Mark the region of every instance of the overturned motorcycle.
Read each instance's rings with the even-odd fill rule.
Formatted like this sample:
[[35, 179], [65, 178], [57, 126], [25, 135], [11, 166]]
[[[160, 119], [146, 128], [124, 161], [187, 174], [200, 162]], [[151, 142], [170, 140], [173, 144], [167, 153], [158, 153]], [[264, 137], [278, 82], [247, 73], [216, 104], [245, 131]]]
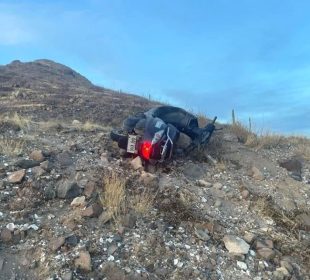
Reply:
[[189, 136], [191, 140], [190, 144], [183, 151], [186, 155], [195, 149], [203, 148], [209, 141], [215, 129], [216, 116], [213, 121], [203, 128], [199, 128], [197, 117], [190, 113], [180, 108], [171, 106], [160, 106], [152, 109], [144, 113], [139, 113], [132, 117], [125, 119], [122, 129], [115, 129], [111, 131], [110, 136], [112, 140], [118, 143], [118, 147], [130, 154], [134, 155], [138, 155], [145, 161], [151, 164], [155, 164], [161, 162], [171, 159], [176, 150], [176, 144], [179, 138], [181, 132]]

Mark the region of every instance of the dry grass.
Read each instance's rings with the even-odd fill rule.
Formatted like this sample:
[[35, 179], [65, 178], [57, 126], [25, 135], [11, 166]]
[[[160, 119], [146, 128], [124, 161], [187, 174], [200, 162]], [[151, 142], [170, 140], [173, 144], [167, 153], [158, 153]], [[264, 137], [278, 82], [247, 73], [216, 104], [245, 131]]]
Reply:
[[239, 122], [236, 122], [236, 123], [230, 126], [230, 130], [237, 136], [239, 142], [240, 142], [246, 145], [246, 146], [253, 147], [260, 149], [270, 149], [275, 148], [285, 143], [287, 139], [283, 136], [278, 134], [267, 132], [263, 132], [258, 135], [249, 130], [249, 128], [248, 128]]
[[133, 210], [135, 210], [136, 213], [143, 214], [150, 212], [150, 211], [152, 208], [156, 195], [156, 194], [151, 193], [149, 190], [145, 189], [144, 190], [142, 193], [133, 195], [134, 196], [129, 197], [128, 202], [128, 203]]
[[22, 116], [15, 112], [14, 114], [5, 116], [1, 116], [0, 118], [1, 122], [6, 123], [8, 123], [17, 127], [20, 129], [24, 130], [28, 130], [30, 126], [31, 122], [31, 119], [24, 116]]
[[103, 192], [100, 196], [100, 198], [102, 205], [106, 208], [108, 212], [115, 221], [123, 211], [124, 213], [125, 207], [125, 180], [118, 174], [114, 172], [110, 172], [112, 173], [108, 175], [104, 178], [103, 185]]
[[4, 139], [0, 139], [0, 154], [9, 156], [13, 156], [20, 155], [23, 151], [24, 146], [24, 142], [22, 140], [16, 139], [2, 138]]
[[81, 124], [81, 125], [78, 126], [81, 131], [88, 132], [98, 130], [105, 130], [105, 127], [102, 126], [98, 124], [94, 123], [90, 121], [86, 121], [86, 122]]
[[205, 127], [209, 122], [207, 118], [204, 114], [199, 113], [197, 116], [199, 127]]
[[291, 233], [295, 230], [298, 224], [295, 219], [293, 213], [284, 213], [284, 211], [280, 209], [279, 209], [275, 206], [274, 202], [266, 197], [259, 197], [255, 203], [255, 206], [257, 210], [265, 216], [272, 218], [276, 223], [276, 224], [281, 226]]
[[230, 127], [231, 132], [236, 135], [237, 138], [239, 142], [244, 143], [246, 143], [248, 139], [253, 133], [246, 127], [239, 122], [233, 123]]
[[296, 151], [297, 155], [302, 156], [304, 159], [309, 160], [310, 160], [310, 139], [305, 137], [296, 136], [292, 136], [288, 138], [289, 143], [295, 146], [296, 146]]
[[56, 120], [49, 120], [51, 121], [43, 122], [39, 122], [38, 124], [40, 128], [41, 129], [45, 131], [56, 129], [61, 129], [65, 127], [65, 124], [63, 122]]

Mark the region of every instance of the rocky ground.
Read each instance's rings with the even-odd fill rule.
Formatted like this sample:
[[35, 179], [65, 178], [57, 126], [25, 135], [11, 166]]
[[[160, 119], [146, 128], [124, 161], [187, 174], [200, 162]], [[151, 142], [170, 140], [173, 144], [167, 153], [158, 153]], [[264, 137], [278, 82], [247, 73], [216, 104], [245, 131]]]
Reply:
[[[168, 164], [156, 166], [142, 166], [138, 158], [122, 158], [117, 148], [109, 139], [110, 126], [119, 125], [124, 115], [155, 105], [139, 97], [117, 93], [89, 85], [83, 78], [80, 84], [76, 80], [73, 88], [59, 84], [54, 90], [50, 81], [43, 86], [39, 83], [16, 85], [20, 79], [15, 78], [13, 83], [5, 77], [18, 76], [15, 67], [21, 71], [22, 63], [16, 62], [10, 69], [0, 73], [2, 85], [0, 111], [2, 115], [0, 122], [0, 279], [235, 279], [310, 279], [310, 201], [310, 172], [309, 141], [301, 138], [271, 138], [267, 145], [249, 145], [240, 141], [239, 132], [226, 125], [211, 141], [204, 152], [195, 153], [185, 158], [177, 157]], [[64, 74], [60, 65], [56, 70], [52, 63], [45, 60], [31, 66], [48, 67], [48, 73]], [[57, 75], [52, 82], [57, 81]]]

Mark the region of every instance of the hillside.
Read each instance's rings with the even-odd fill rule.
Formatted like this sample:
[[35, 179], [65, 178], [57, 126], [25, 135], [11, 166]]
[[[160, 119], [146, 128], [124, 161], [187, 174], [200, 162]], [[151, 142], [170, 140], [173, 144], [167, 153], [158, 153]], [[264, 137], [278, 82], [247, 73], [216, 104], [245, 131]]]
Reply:
[[0, 68], [0, 279], [239, 279], [309, 279], [310, 247], [310, 139], [299, 137], [284, 137], [277, 135], [256, 136], [238, 124], [231, 126], [217, 124], [224, 130], [218, 131], [205, 150], [184, 158], [176, 157], [171, 163], [146, 169], [133, 159], [121, 157], [117, 148], [108, 138], [111, 127], [120, 126], [126, 116], [159, 104], [137, 96], [118, 92], [92, 85], [90, 81], [66, 66], [47, 60], [37, 60], [26, 63], [15, 61]]

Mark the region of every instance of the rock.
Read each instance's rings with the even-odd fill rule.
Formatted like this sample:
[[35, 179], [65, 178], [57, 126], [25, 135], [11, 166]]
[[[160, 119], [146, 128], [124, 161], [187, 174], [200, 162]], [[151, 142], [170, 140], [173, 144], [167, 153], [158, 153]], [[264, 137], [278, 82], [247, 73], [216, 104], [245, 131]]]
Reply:
[[44, 194], [44, 199], [47, 200], [51, 200], [55, 198], [56, 196], [56, 191], [53, 186], [48, 186], [44, 189], [43, 196]]
[[14, 172], [9, 175], [7, 179], [9, 183], [20, 183], [24, 177], [26, 173], [25, 169], [20, 169], [22, 170], [16, 171]]
[[304, 213], [297, 215], [296, 218], [299, 223], [299, 226], [303, 229], [307, 231], [310, 231], [310, 214]]
[[34, 167], [32, 169], [32, 173], [36, 176], [34, 177], [39, 177], [43, 175], [45, 172], [45, 170], [39, 166]]
[[246, 242], [250, 244], [254, 241], [256, 237], [255, 234], [254, 234], [250, 232], [246, 232], [243, 237], [243, 238]]
[[245, 262], [237, 261], [237, 266], [241, 268], [242, 270], [246, 271], [247, 269], [247, 264]]
[[61, 279], [64, 280], [71, 280], [73, 279], [73, 275], [72, 271], [68, 270], [66, 271], [64, 271], [61, 275]]
[[65, 152], [59, 153], [56, 158], [56, 159], [60, 165], [60, 166], [65, 167], [67, 167], [73, 165], [74, 162], [72, 158], [72, 154], [70, 152], [66, 151]]
[[78, 244], [80, 239], [79, 238], [79, 237], [73, 234], [74, 235], [67, 236], [65, 239], [65, 240], [64, 244], [70, 247], [74, 247]]
[[143, 171], [142, 172], [142, 173], [139, 179], [139, 181], [141, 181], [142, 182], [144, 186], [150, 187], [154, 187], [158, 186], [158, 177], [156, 175]]
[[285, 267], [279, 267], [281, 268], [277, 268], [276, 271], [273, 272], [273, 280], [281, 280], [288, 279], [289, 276], [290, 278], [290, 273], [288, 271]]
[[299, 159], [293, 158], [292, 159], [284, 160], [280, 161], [279, 164], [282, 168], [284, 168], [289, 171], [293, 172], [297, 174], [301, 174], [302, 168], [302, 163]]
[[78, 119], [77, 121], [76, 119], [72, 121], [72, 125], [77, 126], [81, 125], [82, 124]]
[[41, 162], [45, 160], [45, 156], [44, 156], [42, 151], [40, 150], [34, 150], [34, 152], [33, 150], [29, 156], [30, 159]]
[[218, 198], [215, 202], [214, 206], [218, 208], [222, 206], [222, 201], [219, 199]]
[[68, 180], [64, 180], [60, 182], [57, 189], [57, 196], [60, 198], [74, 198], [78, 196], [82, 193], [82, 191], [78, 184], [74, 181]]
[[223, 187], [221, 183], [217, 182], [213, 184], [213, 188], [217, 189], [218, 190], [222, 189], [222, 187]]
[[225, 235], [223, 239], [226, 249], [230, 252], [228, 253], [237, 254], [247, 254], [249, 250], [250, 246], [248, 243], [247, 243], [242, 239], [236, 236], [232, 235]]
[[272, 249], [274, 248], [273, 241], [271, 240], [265, 239], [267, 240], [257, 240], [256, 242], [256, 246], [255, 246], [257, 250], [263, 248], [268, 248]]
[[85, 251], [81, 251], [79, 254], [79, 256], [76, 260], [75, 258], [75, 267], [76, 267], [86, 272], [90, 272], [92, 270], [91, 263], [91, 258], [89, 252]]
[[32, 168], [36, 166], [39, 166], [40, 165], [40, 161], [30, 160], [23, 159], [18, 161], [14, 164], [17, 166], [21, 168], [26, 169]]
[[98, 219], [101, 224], [105, 224], [106, 223], [112, 219], [112, 214], [110, 212], [106, 211], [105, 211], [101, 213]]
[[85, 206], [85, 196], [80, 196], [82, 197], [78, 197], [74, 198], [70, 205], [73, 207]]
[[201, 165], [192, 163], [190, 162], [185, 164], [183, 169], [183, 173], [188, 179], [192, 179], [196, 180], [201, 179], [204, 175], [205, 177], [206, 171]]
[[208, 182], [204, 180], [201, 179], [197, 181], [198, 185], [202, 187], [208, 187], [206, 188], [212, 187], [212, 183]]
[[7, 243], [11, 241], [12, 241], [13, 237], [12, 233], [9, 229], [5, 228], [3, 228], [0, 235], [0, 239], [4, 242]]
[[96, 184], [95, 186], [95, 182], [91, 181], [88, 181], [84, 189], [84, 190], [83, 194], [88, 198], [90, 198], [94, 192]]
[[46, 171], [49, 172], [52, 170], [52, 166], [50, 162], [47, 160], [45, 161], [44, 161], [40, 163], [40, 167]]
[[125, 274], [122, 270], [121, 268], [117, 267], [118, 266], [114, 263], [112, 262], [108, 262], [103, 265], [102, 266], [102, 271], [106, 277], [103, 277], [109, 280], [123, 280], [128, 279]]
[[250, 193], [249, 192], [248, 190], [243, 190], [241, 193], [241, 195], [243, 199], [247, 199], [248, 198]]
[[103, 210], [101, 206], [97, 203], [95, 203], [91, 205], [90, 206], [83, 210], [82, 215], [84, 217], [97, 217], [101, 214]]
[[178, 148], [184, 149], [189, 146], [191, 142], [191, 138], [187, 135], [183, 133], [182, 134], [181, 132], [178, 140], [176, 144]]
[[291, 263], [289, 261], [285, 260], [281, 260], [280, 263], [281, 267], [285, 267], [289, 273], [292, 273], [293, 271], [293, 267]]
[[211, 238], [210, 237], [207, 230], [205, 228], [205, 230], [198, 228], [197, 230], [195, 227], [195, 233], [198, 238], [203, 241], [207, 241]]
[[265, 260], [270, 260], [274, 258], [275, 257], [275, 253], [273, 249], [269, 248], [260, 248], [262, 249], [258, 249], [257, 252], [258, 256], [259, 256]]
[[301, 174], [295, 172], [291, 172], [290, 175], [290, 177], [297, 181], [301, 181], [300, 182], [302, 181], [302, 177]]
[[109, 246], [108, 251], [107, 251], [109, 255], [113, 255], [118, 248], [115, 244], [111, 244], [113, 245]]
[[135, 214], [133, 213], [128, 213], [128, 215], [127, 213], [123, 219], [123, 226], [129, 228], [134, 228], [136, 223], [137, 218]]
[[54, 239], [50, 242], [49, 247], [53, 252], [56, 252], [60, 247], [64, 245], [65, 241], [65, 237], [59, 237]]
[[130, 163], [131, 167], [135, 170], [143, 169], [142, 161], [140, 157], [138, 156], [134, 158]]
[[251, 170], [251, 176], [256, 180], [260, 181], [264, 179], [264, 175], [263, 174], [257, 167], [253, 166]]

